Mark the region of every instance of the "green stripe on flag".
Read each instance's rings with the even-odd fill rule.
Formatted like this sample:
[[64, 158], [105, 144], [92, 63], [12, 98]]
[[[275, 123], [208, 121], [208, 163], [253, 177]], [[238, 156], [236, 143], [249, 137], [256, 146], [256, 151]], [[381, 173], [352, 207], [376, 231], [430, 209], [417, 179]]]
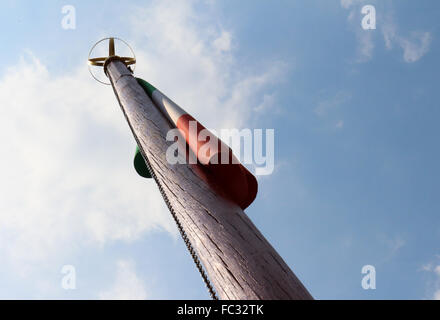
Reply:
[[150, 173], [143, 157], [138, 146], [136, 146], [136, 150], [134, 159], [133, 163], [136, 171], [139, 175], [145, 178], [152, 178], [151, 173]]
[[[136, 146], [136, 150], [134, 160], [134, 166], [137, 173], [141, 176], [146, 178], [150, 178], [152, 177], [150, 173], [143, 157], [140, 151], [138, 146]], [[146, 81], [140, 78], [136, 78], [136, 79], [139, 84], [150, 98], [152, 98], [152, 95], [155, 90], [156, 92], [156, 88]]]
[[150, 98], [152, 98], [152, 95], [155, 90], [158, 90], [155, 87], [146, 81], [140, 78], [136, 78], [137, 81], [141, 86]]

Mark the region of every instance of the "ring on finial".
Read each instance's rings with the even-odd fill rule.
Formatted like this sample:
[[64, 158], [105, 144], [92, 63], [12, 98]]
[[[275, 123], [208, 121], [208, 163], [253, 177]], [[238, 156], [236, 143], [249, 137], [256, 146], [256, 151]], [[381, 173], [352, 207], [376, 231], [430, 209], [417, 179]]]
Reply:
[[[128, 66], [132, 65], [132, 71], [134, 71], [136, 62], [136, 58], [134, 52], [127, 42], [121, 39], [114, 37], [108, 37], [101, 40], [94, 44], [89, 53], [88, 60], [88, 68], [90, 73], [94, 79], [103, 84], [110, 85], [110, 83], [104, 72], [98, 73], [95, 67], [104, 67], [107, 59], [112, 58], [117, 58], [118, 59]], [[116, 47], [121, 54], [116, 55], [116, 51]], [[108, 47], [103, 46], [107, 40], [108, 42]], [[96, 54], [99, 57], [92, 57]]]

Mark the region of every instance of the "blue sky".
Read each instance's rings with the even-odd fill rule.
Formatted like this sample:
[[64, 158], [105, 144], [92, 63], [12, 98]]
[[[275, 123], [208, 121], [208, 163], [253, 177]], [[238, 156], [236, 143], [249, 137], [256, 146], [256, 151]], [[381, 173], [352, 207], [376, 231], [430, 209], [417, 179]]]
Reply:
[[[0, 16], [1, 37], [5, 48], [0, 54], [0, 137], [2, 141], [0, 222], [0, 298], [86, 298], [206, 299], [210, 298], [153, 183], [139, 178], [131, 166], [134, 142], [110, 88], [93, 81], [84, 62], [93, 43], [106, 36], [118, 36], [131, 44], [137, 54], [137, 76], [146, 78], [210, 128], [275, 128], [275, 172], [259, 179], [259, 196], [246, 212], [317, 299], [425, 299], [440, 298], [440, 233], [438, 121], [440, 115], [438, 81], [438, 45], [440, 3], [430, 0], [372, 1], [352, 0], [267, 1], [184, 1], [70, 1], [41, 1], [32, 4], [24, 1], [5, 1]], [[361, 9], [366, 3], [376, 6], [377, 30], [361, 29]], [[77, 282], [75, 291], [61, 288], [62, 265], [75, 266]], [[76, 8], [76, 30], [63, 30], [61, 8], [68, 3]], [[363, 290], [361, 269], [365, 264], [376, 267], [376, 290]]]

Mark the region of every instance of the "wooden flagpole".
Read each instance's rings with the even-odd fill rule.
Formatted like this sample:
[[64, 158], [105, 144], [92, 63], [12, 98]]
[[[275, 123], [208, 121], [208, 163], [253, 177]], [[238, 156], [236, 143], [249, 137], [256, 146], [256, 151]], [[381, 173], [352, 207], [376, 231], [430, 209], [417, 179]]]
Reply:
[[166, 151], [171, 142], [166, 141], [167, 131], [171, 129], [171, 125], [157, 109], [124, 63], [118, 57], [114, 56], [107, 59], [104, 67], [118, 101], [141, 151], [149, 163], [155, 179], [181, 227], [191, 243], [199, 259], [202, 263], [220, 299], [313, 299], [310, 294], [275, 250], [255, 226], [241, 208], [217, 194], [189, 165], [176, 164], [171, 166], [166, 160]]

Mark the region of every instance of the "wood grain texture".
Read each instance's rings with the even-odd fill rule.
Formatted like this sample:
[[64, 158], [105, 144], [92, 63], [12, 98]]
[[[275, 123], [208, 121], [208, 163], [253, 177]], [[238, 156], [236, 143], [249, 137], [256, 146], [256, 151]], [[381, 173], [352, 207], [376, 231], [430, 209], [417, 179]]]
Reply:
[[242, 210], [236, 205], [224, 199], [207, 184], [191, 166], [182, 164], [170, 165], [165, 158], [166, 151], [171, 142], [166, 141], [166, 133], [171, 128], [170, 124], [156, 108], [124, 64], [114, 59], [107, 66], [106, 71], [110, 78], [116, 95], [126, 118], [142, 152], [147, 156], [167, 196], [218, 294], [220, 299], [312, 299], [310, 294], [274, 249]]

